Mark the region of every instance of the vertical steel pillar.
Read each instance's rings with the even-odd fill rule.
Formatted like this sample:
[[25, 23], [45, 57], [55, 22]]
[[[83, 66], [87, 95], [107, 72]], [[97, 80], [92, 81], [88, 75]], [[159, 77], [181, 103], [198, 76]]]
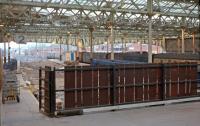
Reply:
[[148, 9], [147, 7], [149, 20], [148, 29], [148, 63], [152, 63], [152, 21], [153, 7], [153, 0], [148, 0], [147, 3]]
[[36, 54], [38, 57], [38, 49], [37, 40], [36, 43], [36, 52], [37, 50]]
[[59, 48], [60, 52], [60, 57], [59, 58], [61, 62], [62, 60], [61, 48], [62, 44], [61, 46], [62, 37], [61, 36], [59, 37], [60, 41], [60, 50]]
[[4, 63], [6, 63], [6, 42], [4, 40]]
[[180, 52], [180, 37], [178, 37], [177, 40], [177, 50], [179, 54]]
[[162, 47], [162, 39], [160, 39], [160, 44], [159, 42], [160, 48], [160, 53], [163, 53], [163, 51], [161, 47]]
[[184, 29], [183, 28], [181, 29], [182, 35], [182, 41], [181, 45], [182, 43], [182, 48], [181, 53], [185, 53], [185, 48], [184, 35]]
[[69, 44], [70, 36], [70, 32], [68, 32], [67, 35], [67, 43], [66, 41], [67, 47], [67, 52], [69, 52]]
[[192, 46], [193, 54], [195, 54], [195, 33], [193, 31], [192, 38]]
[[80, 50], [79, 47], [79, 41], [80, 37], [79, 36], [80, 34], [78, 32], [76, 39], [77, 52], [78, 54]]
[[18, 43], [19, 45], [19, 50], [18, 57], [19, 55], [18, 63], [17, 70], [20, 74], [20, 65], [21, 59], [21, 55], [20, 42]]
[[156, 47], [157, 55], [159, 52], [159, 42], [160, 41], [156, 40]]
[[125, 45], [124, 46], [124, 50], [126, 54], [127, 49], [126, 51], [127, 47], [127, 42], [125, 37], [124, 43]]
[[162, 40], [162, 45], [163, 51], [166, 51], [166, 46], [165, 37], [163, 35]]
[[[20, 57], [21, 54], [20, 43], [18, 43], [19, 45], [19, 51], [18, 49], [19, 53], [18, 53]], [[37, 41], [36, 43], [36, 49], [37, 47]]]
[[107, 38], [107, 55], [109, 52], [109, 35]]
[[77, 36], [75, 41], [77, 48], [76, 61], [79, 62], [79, 56], [80, 50], [79, 46], [80, 36], [80, 31], [79, 33], [78, 31]]
[[90, 59], [92, 62], [93, 56], [93, 50], [94, 52], [93, 47], [93, 34], [94, 28], [92, 27], [89, 28], [90, 34]]
[[148, 63], [152, 63], [152, 18], [153, 17], [149, 16], [149, 22], [148, 35]]
[[113, 35], [113, 25], [111, 23], [111, 27], [110, 25], [111, 29], [111, 32], [110, 30], [111, 34], [110, 38], [111, 46], [111, 60], [114, 60], [114, 48]]
[[121, 38], [122, 44], [122, 53], [125, 53], [124, 43], [125, 41], [124, 42], [124, 37]]
[[10, 42], [8, 40], [8, 63], [10, 63], [10, 51], [11, 47], [10, 46]]
[[140, 54], [144, 53], [142, 51], [142, 41], [141, 39], [140, 43], [137, 38], [137, 43], [139, 42], [140, 45]]

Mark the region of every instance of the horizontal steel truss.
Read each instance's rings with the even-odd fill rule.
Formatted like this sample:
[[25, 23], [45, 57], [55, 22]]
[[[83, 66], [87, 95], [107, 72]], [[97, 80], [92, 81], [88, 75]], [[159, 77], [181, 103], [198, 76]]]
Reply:
[[[45, 33], [47, 37], [49, 35], [65, 36], [67, 32], [84, 34], [88, 34], [90, 27], [95, 27], [95, 32], [97, 37], [105, 37], [109, 35], [109, 31], [105, 29], [109, 27], [111, 21], [114, 26], [115, 34], [119, 38], [125, 34], [128, 34], [129, 37], [140, 36], [146, 36], [148, 31], [149, 14], [147, 3], [143, 2], [138, 2], [138, 0], [133, 0], [127, 1], [123, 0], [119, 2], [109, 2], [105, 0], [98, 1], [94, 2], [95, 1], [82, 0], [82, 3], [77, 0], [72, 1], [70, 0], [60, 0], [60, 2], [54, 3], [50, 0], [43, 2], [43, 0], [40, 2], [23, 1], [15, 0], [1, 0], [0, 3], [0, 16], [1, 22], [5, 23], [6, 28], [5, 32], [18, 33], [25, 33], [35, 35], [38, 33]], [[150, 14], [152, 15], [153, 35], [157, 37], [162, 36], [179, 36], [181, 28], [184, 28], [189, 32], [197, 31], [199, 28], [199, 16], [198, 12], [199, 4], [194, 2], [184, 3], [180, 1], [166, 1], [154, 0], [153, 5], [153, 12]]]
[[[82, 46], [85, 47], [89, 47], [90, 40], [89, 35], [90, 34], [80, 34], [82, 35], [75, 34], [68, 36], [63, 36], [47, 35], [47, 36], [39, 34], [35, 34], [33, 35], [32, 33], [27, 34], [17, 33], [16, 36], [15, 35], [14, 40], [16, 39], [15, 37], [24, 36], [26, 42], [37, 42], [46, 43], [63, 44], [67, 44], [68, 39], [69, 40], [69, 44], [74, 46], [78, 45], [79, 42], [81, 42]], [[125, 43], [138, 43], [138, 42], [142, 43], [147, 44], [148, 41], [146, 40], [148, 39], [146, 35], [146, 37], [137, 37], [127, 36], [126, 40], [125, 38], [124, 40], [123, 33], [121, 36], [117, 37], [114, 39], [114, 43], [122, 43], [122, 40]], [[110, 44], [109, 36], [98, 36], [97, 34], [93, 34], [97, 37], [94, 37], [93, 40], [95, 45], [104, 44], [108, 42]], [[153, 42], [154, 42], [153, 44], [157, 45], [161, 45], [162, 39], [158, 38], [154, 38]], [[105, 32], [104, 34], [106, 34]]]

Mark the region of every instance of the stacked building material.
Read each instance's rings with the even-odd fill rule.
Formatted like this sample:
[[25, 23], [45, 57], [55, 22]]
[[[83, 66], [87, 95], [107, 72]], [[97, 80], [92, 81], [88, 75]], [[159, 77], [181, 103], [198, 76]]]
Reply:
[[142, 64], [142, 62], [131, 61], [123, 60], [115, 60], [101, 59], [93, 59], [91, 64], [92, 66], [105, 65], [120, 65], [135, 64]]
[[[117, 60], [135, 61], [136, 62], [144, 62], [144, 63], [148, 62], [148, 54], [143, 52], [141, 55], [139, 52], [127, 52], [125, 53], [115, 53], [114, 55], [114, 59]], [[110, 53], [93, 53], [93, 59], [110, 59], [111, 55]], [[89, 63], [91, 62], [90, 57], [90, 53], [88, 52], [82, 52], [81, 55], [80, 61], [85, 63]]]
[[172, 53], [167, 53], [163, 54], [154, 54], [153, 57], [153, 62], [155, 63], [159, 63], [164, 62], [162, 63], [174, 62], [178, 62], [176, 63], [183, 62], [198, 62], [196, 63], [200, 64], [200, 54], [196, 54], [186, 53], [182, 54]]

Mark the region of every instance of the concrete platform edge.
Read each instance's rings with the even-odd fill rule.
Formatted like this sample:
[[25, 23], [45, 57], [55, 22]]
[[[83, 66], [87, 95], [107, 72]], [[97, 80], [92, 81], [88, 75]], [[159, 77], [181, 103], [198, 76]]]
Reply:
[[159, 101], [151, 102], [143, 103], [139, 103], [131, 104], [121, 105], [111, 106], [103, 107], [93, 108], [83, 109], [83, 114], [87, 114], [97, 112], [111, 111], [118, 110], [128, 109], [135, 108], [147, 107], [152, 106], [166, 105], [171, 104], [181, 103], [185, 102], [200, 101], [200, 96], [196, 97], [189, 98], [177, 99], [171, 100]]

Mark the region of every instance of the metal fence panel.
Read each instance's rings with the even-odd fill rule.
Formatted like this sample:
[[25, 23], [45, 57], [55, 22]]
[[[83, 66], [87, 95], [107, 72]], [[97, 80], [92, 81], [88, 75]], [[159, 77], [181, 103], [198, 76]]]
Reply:
[[136, 74], [135, 75], [135, 100], [138, 101], [142, 101], [143, 99], [143, 71], [140, 69], [135, 69], [135, 73], [138, 73]]
[[187, 81], [186, 83], [187, 77], [187, 72], [188, 72], [186, 67], [179, 67], [179, 73], [178, 71], [179, 79], [179, 96], [186, 96], [187, 88]]
[[84, 89], [85, 87], [85, 89], [82, 94], [83, 100], [83, 106], [91, 106], [93, 105], [92, 102], [93, 101], [92, 96], [92, 87], [93, 89], [92, 82], [92, 76], [93, 78], [92, 70], [90, 71], [82, 71], [82, 84]]
[[[65, 109], [74, 108], [76, 107], [75, 92], [75, 90], [70, 90], [72, 91], [65, 91]], [[75, 71], [67, 71], [69, 72], [65, 72], [65, 83], [64, 88], [67, 89], [75, 89], [75, 84], [76, 86], [75, 81], [76, 77], [75, 75]]]
[[149, 84], [150, 82], [149, 87], [149, 100], [160, 100], [160, 88], [161, 88], [159, 83], [161, 80], [161, 76], [160, 78], [161, 74], [159, 66], [158, 68], [149, 68], [148, 76], [149, 78]]
[[190, 95], [192, 96], [197, 95], [197, 80], [196, 82], [197, 76], [197, 67], [193, 65], [194, 66], [190, 66], [190, 68], [188, 72], [188, 74], [191, 76], [189, 76], [191, 80], [190, 84], [191, 82], [191, 90]]
[[99, 105], [109, 105], [110, 103], [110, 73], [109, 69], [107, 70], [100, 70], [99, 68], [99, 87], [106, 87], [104, 88], [100, 88], [99, 91]]
[[125, 80], [125, 87], [126, 85], [125, 90], [125, 103], [135, 102], [135, 73], [136, 75], [135, 70], [134, 68], [130, 69], [132, 68], [128, 69], [126, 69], [125, 76], [126, 77]]
[[[108, 67], [110, 66], [104, 67], [100, 66], [94, 67], [90, 66], [84, 67], [66, 67], [64, 70], [64, 89], [59, 91], [64, 91], [64, 109], [66, 110], [87, 108], [90, 107], [104, 106], [131, 103], [149, 101], [162, 100], [197, 95], [197, 66], [193, 64], [167, 64], [163, 65], [157, 64], [142, 64], [138, 65], [123, 65]], [[46, 90], [44, 90], [44, 101], [47, 110], [44, 111], [50, 112], [49, 108], [53, 103], [49, 97], [51, 97], [52, 91], [56, 91], [53, 86], [51, 90], [49, 88], [50, 81], [55, 80], [55, 75], [54, 79], [50, 79], [50, 74], [48, 70], [46, 70], [45, 75], [45, 84]], [[51, 104], [48, 103], [51, 102]]]

